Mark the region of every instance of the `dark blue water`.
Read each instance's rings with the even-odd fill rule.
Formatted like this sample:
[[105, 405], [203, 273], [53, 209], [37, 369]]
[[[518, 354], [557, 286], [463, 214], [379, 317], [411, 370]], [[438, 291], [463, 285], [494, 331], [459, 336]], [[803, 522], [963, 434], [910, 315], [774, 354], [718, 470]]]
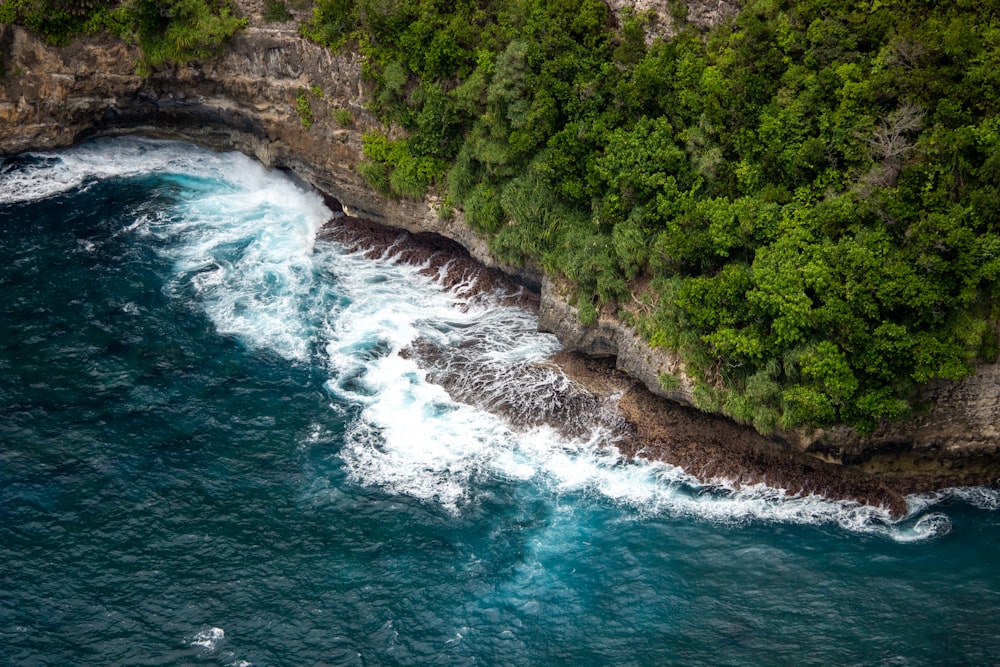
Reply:
[[976, 488], [911, 499], [911, 514], [896, 524], [881, 511], [759, 488], [736, 491], [700, 486], [675, 468], [624, 462], [605, 446], [614, 438], [598, 420], [583, 438], [570, 439], [547, 427], [523, 427], [451, 398], [404, 349], [416, 339], [475, 358], [477, 384], [533, 382], [510, 391], [545, 402], [566, 379], [538, 364], [558, 347], [553, 339], [533, 332], [532, 315], [438, 287], [414, 269], [352, 255], [314, 235], [330, 214], [319, 199], [238, 155], [216, 155], [185, 145], [130, 139], [92, 143], [66, 152], [8, 158], [0, 168], [0, 665], [202, 664], [245, 665], [517, 665], [1000, 664], [1000, 503], [995, 493]]

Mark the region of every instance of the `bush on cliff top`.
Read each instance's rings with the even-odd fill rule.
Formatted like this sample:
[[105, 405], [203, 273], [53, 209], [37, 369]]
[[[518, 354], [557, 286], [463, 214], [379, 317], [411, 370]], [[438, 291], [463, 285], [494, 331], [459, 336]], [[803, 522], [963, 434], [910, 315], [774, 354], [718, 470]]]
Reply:
[[66, 44], [74, 35], [107, 30], [139, 45], [143, 55], [138, 67], [141, 72], [149, 72], [152, 68], [166, 64], [183, 64], [215, 56], [224, 43], [246, 24], [246, 20], [235, 16], [233, 9], [226, 0], [127, 0], [123, 2], [112, 2], [108, 0], [7, 0], [0, 8], [0, 22], [20, 24], [40, 34], [53, 44]]
[[0, 23], [20, 24], [43, 36], [52, 44], [61, 45], [67, 44], [74, 35], [92, 31], [100, 26], [95, 25], [94, 19], [107, 11], [110, 4], [109, 0], [6, 0], [0, 7]]
[[125, 26], [127, 33], [135, 36], [143, 55], [139, 70], [147, 70], [167, 63], [182, 64], [209, 58], [217, 54], [225, 42], [246, 25], [246, 19], [237, 17], [228, 2], [211, 0], [130, 0], [120, 9], [119, 24]]
[[996, 3], [830, 0], [750, 0], [736, 18], [705, 33], [688, 26], [670, 40], [644, 44], [641, 16], [627, 16], [619, 29], [600, 0], [321, 0], [304, 33], [332, 47], [353, 37], [366, 57], [365, 72], [374, 84], [373, 108], [409, 133], [405, 139], [366, 138], [366, 153], [379, 186], [398, 195], [421, 194], [424, 185], [444, 189], [503, 260], [534, 260], [575, 283], [582, 312], [593, 315], [595, 307], [626, 309], [650, 343], [680, 351], [695, 379], [697, 400], [760, 429], [845, 423], [869, 430], [881, 419], [909, 415], [916, 387], [936, 379], [954, 380], [969, 374], [977, 359], [996, 359], [1000, 260], [1000, 19]]

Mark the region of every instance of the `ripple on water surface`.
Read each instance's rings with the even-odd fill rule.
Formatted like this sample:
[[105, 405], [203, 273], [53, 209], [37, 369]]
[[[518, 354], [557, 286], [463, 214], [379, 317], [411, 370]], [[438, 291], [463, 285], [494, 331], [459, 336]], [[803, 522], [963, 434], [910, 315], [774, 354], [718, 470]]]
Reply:
[[569, 398], [570, 382], [545, 360], [559, 348], [554, 338], [537, 332], [534, 315], [410, 265], [366, 257], [315, 235], [331, 214], [317, 195], [243, 157], [161, 141], [122, 139], [8, 159], [0, 166], [0, 439], [0, 643], [14, 664], [193, 662], [228, 664], [717, 664], [895, 662], [988, 662], [1000, 649], [987, 621], [999, 612], [997, 492], [968, 488], [909, 498], [910, 514], [896, 523], [880, 510], [767, 488], [702, 484], [671, 465], [625, 462], [614, 449], [616, 422], [598, 404]]

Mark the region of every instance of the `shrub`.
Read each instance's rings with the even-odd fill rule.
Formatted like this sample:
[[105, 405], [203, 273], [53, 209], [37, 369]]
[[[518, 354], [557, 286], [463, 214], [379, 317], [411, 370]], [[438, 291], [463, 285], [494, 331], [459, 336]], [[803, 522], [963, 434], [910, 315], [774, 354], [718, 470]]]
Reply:
[[680, 387], [681, 385], [680, 379], [675, 375], [668, 372], [663, 372], [658, 374], [658, 382], [661, 388], [665, 391], [671, 391]]
[[130, 27], [137, 40], [142, 51], [141, 69], [145, 71], [168, 63], [181, 65], [214, 57], [235, 33], [246, 26], [246, 19], [235, 16], [231, 7], [226, 3], [209, 0], [132, 0], [115, 11], [120, 12], [121, 25]]
[[100, 18], [107, 13], [109, 2], [105, 0], [6, 0], [0, 7], [0, 23], [14, 23], [21, 24], [45, 38], [50, 44], [65, 45], [76, 34], [95, 31], [100, 28]]
[[357, 3], [353, 0], [318, 0], [313, 9], [313, 16], [300, 27], [300, 33], [307, 38], [331, 49], [338, 49], [348, 40], [351, 34], [360, 25]]
[[342, 127], [350, 127], [354, 122], [353, 112], [349, 109], [343, 108], [336, 108], [331, 111], [331, 115], [337, 124]]
[[466, 214], [465, 219], [470, 226], [479, 231], [486, 233], [492, 233], [498, 231], [503, 223], [504, 215], [500, 202], [499, 194], [489, 184], [478, 184], [465, 200], [464, 209]]
[[314, 124], [314, 118], [308, 94], [305, 90], [300, 90], [297, 95], [296, 100], [296, 110], [301, 122], [304, 127], [309, 128]]
[[356, 166], [357, 170], [365, 179], [368, 184], [375, 190], [381, 194], [387, 196], [392, 196], [393, 194], [390, 184], [390, 170], [388, 166], [382, 163], [372, 162], [361, 162]]
[[289, 11], [283, 0], [265, 0], [263, 15], [263, 19], [268, 22], [286, 22], [292, 20], [294, 17]]

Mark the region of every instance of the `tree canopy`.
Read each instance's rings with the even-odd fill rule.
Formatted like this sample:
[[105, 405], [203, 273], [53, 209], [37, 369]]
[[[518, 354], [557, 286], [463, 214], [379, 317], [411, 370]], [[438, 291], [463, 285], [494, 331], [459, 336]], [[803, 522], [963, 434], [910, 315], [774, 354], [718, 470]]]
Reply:
[[[698, 406], [723, 412], [762, 431], [846, 423], [863, 430], [912, 413], [917, 389], [932, 380], [957, 380], [971, 373], [977, 360], [996, 361], [1000, 257], [1000, 3], [965, 0], [747, 0], [736, 16], [706, 32], [682, 23], [676, 36], [646, 45], [643, 14], [626, 14], [619, 22], [599, 0], [318, 0], [302, 34], [331, 48], [358, 48], [365, 57], [364, 75], [372, 82], [371, 108], [405, 135], [366, 134], [362, 172], [376, 188], [390, 196], [419, 197], [434, 188], [509, 262], [533, 261], [573, 284], [581, 319], [589, 322], [603, 309], [635, 325], [651, 344], [679, 352], [692, 375]], [[108, 28], [140, 42], [147, 66], [198, 59], [210, 53], [242, 24], [220, 0], [9, 0], [0, 7], [0, 20], [21, 22], [59, 41], [83, 30]]]
[[404, 139], [366, 136], [367, 173], [385, 193], [416, 197], [435, 187], [485, 236], [498, 256], [512, 263], [532, 259], [574, 284], [583, 320], [606, 308], [635, 324], [651, 343], [679, 351], [695, 378], [699, 403], [763, 430], [843, 423], [870, 430], [880, 419], [911, 415], [916, 388], [930, 380], [956, 380], [972, 372], [975, 361], [997, 358], [997, 276], [1000, 269], [1000, 80], [1000, 25], [997, 2], [898, 0], [758, 0], [747, 2], [735, 18], [704, 33], [688, 25], [670, 39], [644, 43], [642, 14], [626, 15], [619, 27], [601, 0], [321, 0], [303, 33], [335, 47], [353, 38], [366, 56], [366, 74], [374, 83], [373, 109], [408, 132]]

